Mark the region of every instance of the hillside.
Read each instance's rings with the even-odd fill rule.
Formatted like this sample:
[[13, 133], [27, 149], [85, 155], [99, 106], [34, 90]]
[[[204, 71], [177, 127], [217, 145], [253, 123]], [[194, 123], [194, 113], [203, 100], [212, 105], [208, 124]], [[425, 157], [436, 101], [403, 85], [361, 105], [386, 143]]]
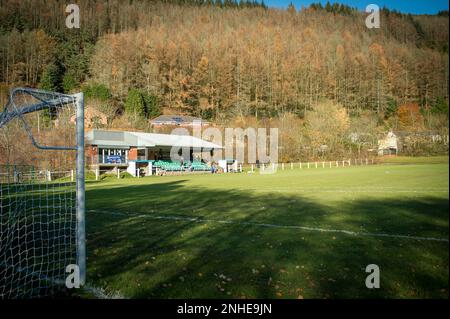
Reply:
[[[24, 85], [68, 92], [85, 90], [89, 101], [109, 116], [111, 125], [145, 127], [145, 120], [162, 112], [192, 114], [223, 124], [238, 119], [241, 123], [282, 118], [293, 115], [294, 127], [302, 127], [308, 112], [313, 114], [316, 105], [326, 100], [344, 108], [357, 127], [378, 127], [372, 132], [390, 129], [439, 130], [449, 127], [444, 123], [448, 117], [448, 13], [432, 16], [407, 15], [383, 9], [380, 29], [367, 29], [364, 22], [366, 14], [342, 5], [316, 6], [297, 10], [291, 6], [286, 10], [273, 9], [257, 2], [249, 2], [177, 1], [80, 1], [81, 29], [67, 29], [64, 25], [64, 5], [58, 1], [1, 1], [0, 18], [0, 71], [1, 95], [4, 102], [7, 87]], [[399, 121], [399, 108], [406, 105], [418, 105], [420, 121]], [[131, 119], [121, 115], [134, 113]]]

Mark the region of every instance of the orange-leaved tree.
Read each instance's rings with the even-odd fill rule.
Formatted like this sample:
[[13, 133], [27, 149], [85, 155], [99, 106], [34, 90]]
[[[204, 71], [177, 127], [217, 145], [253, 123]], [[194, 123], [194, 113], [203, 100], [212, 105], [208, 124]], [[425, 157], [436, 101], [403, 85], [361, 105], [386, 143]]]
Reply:
[[422, 128], [424, 123], [422, 114], [421, 114], [419, 105], [414, 103], [410, 103], [408, 104], [404, 104], [399, 107], [397, 111], [397, 114], [399, 122], [400, 128], [405, 129], [418, 129]]

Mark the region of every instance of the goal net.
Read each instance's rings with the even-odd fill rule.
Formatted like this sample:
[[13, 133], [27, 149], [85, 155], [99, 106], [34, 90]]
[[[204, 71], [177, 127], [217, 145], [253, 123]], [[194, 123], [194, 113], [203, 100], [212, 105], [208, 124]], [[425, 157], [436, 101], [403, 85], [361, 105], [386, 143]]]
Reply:
[[80, 277], [80, 284], [84, 284], [85, 274], [84, 221], [84, 128], [83, 99], [82, 94], [70, 95], [25, 88], [12, 89], [5, 108], [0, 114], [0, 299], [21, 298], [32, 298], [64, 294], [66, 279], [70, 273], [66, 272], [67, 266], [72, 265], [78, 266]]

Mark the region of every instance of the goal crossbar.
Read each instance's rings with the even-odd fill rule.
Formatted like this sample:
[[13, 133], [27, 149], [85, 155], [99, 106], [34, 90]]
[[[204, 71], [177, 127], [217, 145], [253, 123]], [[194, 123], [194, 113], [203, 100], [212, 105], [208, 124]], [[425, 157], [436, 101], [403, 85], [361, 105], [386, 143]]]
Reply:
[[18, 110], [15, 106], [14, 110], [10, 110], [6, 109], [0, 113], [0, 127], [5, 125], [12, 120], [18, 116], [42, 110], [48, 107], [59, 107], [66, 104], [73, 103], [76, 101], [76, 97], [71, 95], [58, 94], [58, 98], [50, 100], [45, 100], [38, 96], [35, 92], [43, 94], [49, 94], [45, 91], [37, 90], [32, 90], [25, 88], [16, 88], [11, 91], [7, 105], [14, 105], [13, 100], [14, 95], [20, 92], [29, 94], [42, 102], [33, 104], [23, 108], [24, 109]]

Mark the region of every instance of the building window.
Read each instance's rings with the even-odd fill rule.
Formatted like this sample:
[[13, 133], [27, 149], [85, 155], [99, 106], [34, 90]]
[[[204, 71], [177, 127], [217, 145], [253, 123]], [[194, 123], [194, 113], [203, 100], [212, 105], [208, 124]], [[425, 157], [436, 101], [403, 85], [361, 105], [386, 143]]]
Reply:
[[124, 149], [106, 148], [99, 148], [99, 163], [102, 164], [123, 164], [127, 163], [128, 159], [128, 150]]
[[140, 160], [147, 160], [147, 150], [145, 149], [138, 149], [137, 152], [137, 159]]

